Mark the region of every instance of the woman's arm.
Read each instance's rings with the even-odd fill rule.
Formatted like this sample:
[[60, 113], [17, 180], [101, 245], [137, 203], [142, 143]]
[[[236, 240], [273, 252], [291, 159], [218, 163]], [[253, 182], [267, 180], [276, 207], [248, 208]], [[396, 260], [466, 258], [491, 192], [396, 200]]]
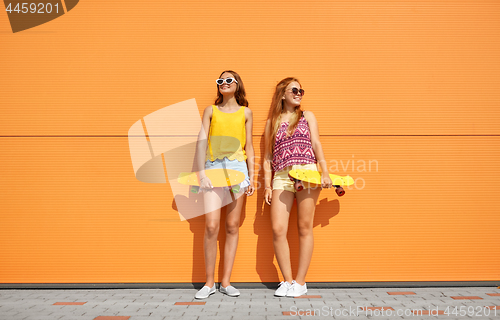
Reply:
[[271, 121], [269, 118], [266, 123], [264, 136], [265, 140], [264, 145], [265, 145], [264, 156], [264, 161], [263, 165], [264, 169], [264, 184], [265, 188], [264, 197], [267, 204], [269, 205], [271, 204], [272, 196], [271, 177], [272, 179], [272, 165], [271, 167], [272, 159], [272, 154], [271, 149], [269, 146], [269, 141], [272, 137]]
[[322, 179], [326, 179], [322, 185], [327, 187], [331, 187], [331, 179], [329, 178], [329, 174], [324, 154], [320, 140], [319, 130], [317, 122], [315, 117], [313, 113], [309, 111], [304, 112], [304, 116], [308, 122], [310, 130], [311, 136], [311, 141], [312, 147], [319, 165], [319, 171], [321, 171]]
[[200, 130], [198, 137], [196, 153], [196, 158], [197, 170], [199, 173], [199, 179], [206, 177], [204, 170], [205, 168], [205, 161], [208, 144], [208, 138], [211, 120], [212, 114], [212, 107], [210, 106], [205, 108], [202, 119], [202, 127]]
[[248, 171], [250, 180], [250, 186], [248, 190], [247, 195], [252, 195], [254, 191], [254, 178], [255, 158], [255, 154], [254, 154], [252, 130], [253, 126], [253, 115], [252, 110], [246, 107], [245, 110], [245, 119], [246, 117], [245, 126], [246, 134], [245, 151], [247, 158]]

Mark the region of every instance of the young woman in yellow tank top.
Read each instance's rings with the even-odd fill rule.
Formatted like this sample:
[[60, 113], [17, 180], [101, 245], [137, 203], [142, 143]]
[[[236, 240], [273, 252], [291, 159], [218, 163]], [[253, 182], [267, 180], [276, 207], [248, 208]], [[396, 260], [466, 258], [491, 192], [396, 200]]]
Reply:
[[206, 281], [205, 286], [195, 294], [195, 298], [200, 299], [206, 298], [215, 292], [215, 284], [214, 277], [217, 248], [217, 241], [220, 225], [221, 208], [227, 205], [225, 230], [226, 234], [223, 275], [219, 287], [220, 292], [232, 296], [239, 296], [240, 292], [230, 284], [230, 278], [235, 258], [239, 235], [240, 217], [244, 201], [243, 195], [251, 196], [254, 192], [254, 151], [252, 141], [252, 112], [248, 107], [248, 102], [242, 80], [236, 72], [228, 70], [223, 72], [217, 80], [217, 98], [214, 105], [205, 108], [202, 120], [202, 127], [197, 148], [197, 162], [198, 168], [213, 169], [222, 168], [233, 169], [245, 173], [246, 179], [239, 185], [240, 189], [238, 193], [233, 193], [227, 188], [214, 188], [203, 170], [199, 170], [200, 186], [204, 192], [205, 218], [204, 253], [205, 259]]

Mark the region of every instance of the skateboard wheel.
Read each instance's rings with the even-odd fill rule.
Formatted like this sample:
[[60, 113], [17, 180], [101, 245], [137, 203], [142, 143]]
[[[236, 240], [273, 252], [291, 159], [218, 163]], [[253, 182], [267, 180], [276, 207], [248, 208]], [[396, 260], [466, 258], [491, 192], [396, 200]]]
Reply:
[[342, 196], [346, 193], [345, 192], [343, 188], [339, 186], [338, 188], [337, 186], [335, 190], [338, 196]]
[[294, 184], [294, 186], [295, 190], [300, 191], [301, 191], [305, 188], [304, 187], [301, 181], [297, 180], [296, 180]]
[[200, 188], [197, 186], [191, 186], [190, 192], [198, 194], [196, 193], [199, 193]]
[[234, 193], [238, 193], [240, 189], [240, 186], [238, 185], [234, 187], [233, 187], [231, 191]]

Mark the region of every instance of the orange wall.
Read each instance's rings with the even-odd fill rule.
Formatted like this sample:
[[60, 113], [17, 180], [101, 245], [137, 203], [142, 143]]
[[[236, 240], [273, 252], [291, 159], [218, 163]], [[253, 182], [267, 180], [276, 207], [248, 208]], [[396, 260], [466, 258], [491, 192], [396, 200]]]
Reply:
[[[315, 250], [307, 282], [375, 281], [451, 281], [500, 280], [499, 200], [495, 191], [500, 175], [500, 22], [498, 1], [354, 1], [348, 2], [302, 1], [181, 1], [109, 3], [89, 0], [80, 2], [71, 12], [40, 26], [13, 35], [6, 15], [0, 14], [0, 157], [2, 165], [0, 184], [0, 283], [204, 282], [203, 253], [203, 217], [181, 222], [175, 208], [169, 184], [146, 184], [135, 179], [126, 135], [131, 125], [148, 114], [172, 104], [195, 97], [200, 111], [213, 102], [216, 88], [214, 80], [223, 69], [235, 69], [243, 78], [254, 115], [254, 147], [260, 160], [263, 149], [263, 129], [274, 86], [282, 77], [298, 76], [306, 92], [302, 105], [317, 116], [325, 155], [332, 168], [358, 179], [358, 186], [339, 199], [333, 191], [322, 191], [315, 219]], [[278, 281], [279, 273], [273, 253], [268, 207], [263, 203], [262, 189], [247, 200], [232, 282], [257, 282]], [[289, 238], [292, 248], [297, 248], [296, 227], [291, 223]], [[366, 172], [359, 167], [365, 160]]]

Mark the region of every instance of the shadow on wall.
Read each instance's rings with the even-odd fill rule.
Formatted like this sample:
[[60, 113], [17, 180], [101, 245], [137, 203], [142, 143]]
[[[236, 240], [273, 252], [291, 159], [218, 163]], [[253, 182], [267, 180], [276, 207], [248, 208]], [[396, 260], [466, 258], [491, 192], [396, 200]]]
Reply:
[[[256, 252], [255, 267], [262, 283], [280, 282], [281, 274], [274, 262], [273, 237], [270, 218], [270, 206], [264, 202], [264, 183], [263, 156], [256, 168], [262, 168], [258, 173], [258, 178], [254, 186], [262, 186], [254, 194], [257, 200], [257, 210], [254, 221], [254, 233], [258, 236]], [[205, 214], [186, 220], [190, 225], [190, 229], [193, 234], [193, 254], [192, 283], [205, 283], [204, 246]], [[331, 218], [335, 217], [340, 211], [340, 204], [337, 199], [329, 200], [323, 197], [317, 205], [313, 224], [314, 228], [329, 226]], [[288, 239], [290, 248], [292, 269], [295, 278], [298, 265], [299, 249], [299, 240], [297, 224], [297, 208], [295, 200], [290, 215], [290, 220], [288, 232]], [[220, 255], [217, 260], [220, 261], [218, 271], [218, 279], [222, 278], [223, 269], [225, 238], [225, 225], [226, 207], [222, 207], [221, 212], [221, 219], [218, 243]], [[202, 193], [198, 194], [190, 193], [188, 198], [182, 196], [176, 197], [172, 203], [172, 209], [178, 211], [176, 204], [182, 202], [184, 206], [188, 205], [193, 207], [193, 210], [203, 210], [198, 207], [203, 204]], [[240, 222], [240, 228], [246, 219], [246, 199], [245, 199]], [[264, 137], [262, 135], [260, 145], [260, 154], [264, 154]], [[240, 237], [240, 243], [245, 240]]]
[[[185, 217], [190, 226], [190, 229], [193, 234], [192, 266], [192, 282], [197, 289], [201, 288], [206, 281], [205, 272], [204, 244], [205, 220], [203, 201], [203, 192], [197, 194], [189, 192], [186, 195], [176, 194], [172, 203], [172, 209], [178, 212]], [[172, 176], [178, 176], [180, 172], [186, 171], [186, 164], [191, 158], [191, 172], [198, 172], [198, 167], [195, 161], [197, 154], [196, 146], [198, 142], [194, 142], [169, 151], [165, 156], [165, 160]], [[216, 258], [219, 262], [219, 266], [216, 279], [221, 279], [223, 274], [224, 260], [224, 250], [226, 238], [225, 227], [226, 222], [227, 206], [221, 208], [220, 230], [218, 236], [218, 243], [220, 255]], [[240, 228], [246, 218], [246, 198], [245, 196], [240, 219]], [[224, 137], [226, 143], [235, 138], [229, 137]]]
[[[258, 235], [256, 263], [256, 270], [262, 282], [266, 283], [271, 282], [279, 282], [283, 279], [281, 273], [278, 269], [278, 266], [274, 264], [274, 256], [273, 237], [270, 216], [270, 206], [265, 203], [264, 194], [264, 157], [261, 157], [259, 165], [261, 170], [258, 174], [258, 181], [261, 187], [257, 194], [257, 210], [254, 222], [254, 233]], [[298, 268], [299, 246], [299, 239], [297, 223], [297, 208], [295, 199], [291, 210], [287, 237], [289, 242], [291, 263], [292, 267], [293, 277], [295, 277]], [[337, 199], [329, 201], [324, 197], [316, 207], [313, 227], [323, 227], [329, 225], [330, 219], [336, 216], [340, 211], [340, 204]], [[260, 143], [260, 154], [264, 156], [264, 135], [262, 135]]]
[[[206, 280], [205, 275], [204, 250], [205, 214], [191, 219], [186, 220], [190, 226], [190, 230], [193, 234], [193, 246], [192, 255], [193, 259], [192, 278], [192, 282], [196, 287], [199, 290], [203, 285], [200, 286], [199, 283], [205, 283]], [[223, 207], [221, 210], [220, 229], [218, 237], [218, 243], [220, 255], [216, 258], [219, 262], [216, 279], [222, 279], [223, 273], [224, 250], [226, 238], [225, 228], [227, 207]], [[240, 227], [242, 226], [246, 217], [246, 198], [244, 201], [240, 219]], [[196, 197], [200, 197], [203, 195], [202, 194], [192, 194]], [[176, 211], [175, 199], [172, 208]]]

